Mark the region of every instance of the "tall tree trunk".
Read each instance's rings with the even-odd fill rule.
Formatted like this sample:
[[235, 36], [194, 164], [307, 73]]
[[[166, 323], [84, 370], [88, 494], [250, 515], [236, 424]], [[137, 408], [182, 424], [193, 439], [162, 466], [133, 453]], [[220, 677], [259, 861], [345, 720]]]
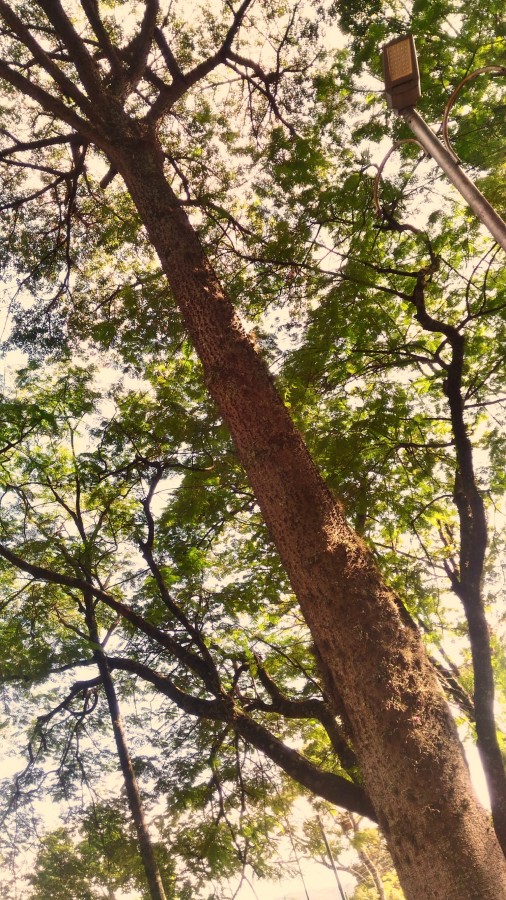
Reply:
[[494, 707], [494, 678], [492, 654], [482, 584], [488, 538], [485, 507], [476, 479], [472, 447], [465, 418], [465, 403], [463, 385], [465, 362], [465, 337], [459, 328], [433, 317], [427, 312], [425, 300], [426, 268], [419, 272], [411, 300], [416, 309], [416, 318], [426, 331], [444, 336], [451, 351], [450, 363], [443, 364], [445, 378], [443, 384], [443, 391], [448, 400], [456, 458], [456, 470], [454, 500], [458, 511], [460, 530], [459, 566], [444, 564], [455, 594], [461, 599], [467, 620], [473, 664], [474, 685], [473, 694], [478, 749], [483, 767], [491, 800], [493, 823], [502, 848], [506, 854], [506, 774], [498, 738]]
[[452, 383], [450, 367], [447, 382], [447, 395], [449, 399], [457, 460], [454, 495], [460, 522], [460, 536], [459, 571], [450, 573], [453, 589], [462, 602], [468, 624], [473, 664], [474, 684], [473, 688], [477, 743], [490, 795], [493, 819], [503, 850], [506, 855], [506, 774], [499, 741], [494, 707], [495, 691], [492, 652], [482, 584], [488, 535], [484, 502], [476, 482], [472, 448], [464, 419], [464, 406], [460, 393], [460, 378], [456, 385]]
[[344, 703], [365, 782], [390, 849], [408, 900], [499, 900], [506, 895], [506, 864], [487, 815], [475, 798], [458, 738], [446, 703], [417, 633], [404, 621], [395, 596], [382, 581], [368, 548], [346, 523], [341, 508], [327, 488], [280, 399], [264, 363], [256, 353], [228, 299], [224, 295], [196, 235], [165, 178], [162, 152], [154, 133], [136, 134], [118, 133], [109, 151], [111, 161], [122, 175], [161, 262], [203, 366], [207, 385], [235, 440], [236, 447], [313, 636], [329, 695]]
[[86, 620], [90, 638], [95, 646], [94, 656], [102, 681], [107, 700], [113, 731], [115, 743], [130, 811], [136, 831], [140, 854], [146, 875], [146, 879], [151, 900], [167, 900], [144, 814], [141, 798], [127, 743], [115, 687], [105, 654], [101, 648], [93, 607], [94, 599], [90, 595], [85, 597]]

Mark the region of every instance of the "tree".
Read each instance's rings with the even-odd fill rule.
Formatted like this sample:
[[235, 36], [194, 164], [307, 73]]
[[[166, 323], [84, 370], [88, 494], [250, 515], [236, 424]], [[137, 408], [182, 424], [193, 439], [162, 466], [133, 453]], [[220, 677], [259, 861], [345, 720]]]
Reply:
[[[357, 884], [353, 896], [354, 900], [377, 900], [402, 900], [403, 895], [383, 838], [377, 828], [372, 829], [362, 826], [359, 820], [348, 812], [337, 816], [325, 816], [326, 809], [320, 809], [318, 815], [306, 823], [304, 836], [300, 837], [301, 849], [312, 858], [320, 858], [322, 863], [334, 871], [339, 893], [343, 894], [339, 870], [350, 873], [356, 880]], [[347, 858], [341, 861], [341, 856], [344, 852]], [[350, 850], [355, 851], [350, 860]]]
[[97, 897], [106, 897], [110, 900], [114, 900], [116, 889], [137, 889], [139, 897], [145, 898], [152, 895], [146, 888], [135, 838], [124, 826], [126, 810], [120, 803], [104, 808], [94, 807], [82, 823], [80, 839], [76, 842], [72, 834], [61, 828], [44, 837], [37, 859], [34, 872], [28, 879], [35, 889], [33, 895], [40, 900], [54, 900], [68, 898], [79, 900], [93, 900]]
[[[304, 660], [305, 637], [297, 620], [285, 653], [286, 676], [277, 664], [277, 684], [267, 673], [272, 663], [246, 649], [262, 627], [257, 617], [246, 629], [244, 616], [263, 584], [239, 585], [239, 593], [206, 589], [202, 581], [214, 563], [199, 545], [198, 533], [209, 531], [223, 498], [214, 499], [203, 522], [201, 507], [187, 509], [187, 485], [180, 485], [188, 523], [178, 500], [164, 510], [164, 522], [153, 510], [162, 476], [181, 466], [192, 477], [208, 474], [210, 466], [177, 462], [190, 435], [169, 409], [162, 423], [158, 406], [140, 392], [120, 389], [105, 421], [97, 424], [93, 409], [99, 398], [90, 369], [30, 366], [19, 375], [19, 408], [22, 421], [23, 397], [30, 397], [29, 405], [46, 413], [4, 465], [3, 474], [9, 512], [3, 519], [4, 531], [25, 535], [23, 557], [43, 557], [53, 569], [74, 573], [69, 584], [38, 592], [31, 577], [23, 584], [12, 569], [5, 570], [4, 648], [3, 682], [22, 692], [25, 707], [33, 708], [29, 689], [49, 679], [45, 701], [51, 709], [35, 719], [27, 771], [17, 779], [11, 802], [20, 808], [23, 794], [31, 794], [40, 782], [49, 791], [47, 765], [56, 776], [54, 790], [67, 795], [84, 788], [95, 804], [104, 801], [100, 770], [111, 771], [106, 761], [110, 749], [98, 737], [104, 729], [102, 706], [105, 699], [134, 820], [139, 831], [138, 791], [131, 770], [152, 772], [152, 760], [125, 748], [124, 727], [118, 727], [117, 692], [132, 706], [131, 687], [113, 684], [111, 673], [130, 672], [155, 689], [166, 700], [151, 732], [161, 754], [183, 758], [170, 777], [158, 771], [156, 796], [170, 792], [169, 822], [192, 810], [191, 822], [171, 829], [171, 853], [198, 871], [194, 874], [234, 872], [239, 861], [265, 872], [269, 833], [275, 826], [278, 812], [294, 794], [273, 783], [271, 773], [246, 758], [240, 744], [241, 737], [316, 794], [374, 816], [373, 808], [358, 781], [356, 760]], [[192, 422], [194, 452], [214, 455], [213, 480], [221, 467], [224, 483], [234, 476], [227, 453], [220, 461], [219, 440], [209, 444], [209, 421], [191, 420], [200, 407], [192, 405], [183, 418]], [[279, 739], [290, 734], [297, 719], [308, 729], [318, 722], [322, 735], [310, 760]], [[195, 728], [170, 716], [171, 741], [160, 740], [168, 700], [184, 713], [204, 720], [194, 740]], [[137, 729], [144, 743], [152, 699], [138, 686], [135, 693]], [[98, 580], [102, 587], [115, 582], [114, 594], [103, 592], [114, 606], [89, 603], [88, 584]], [[197, 828], [198, 810], [210, 795], [218, 810]], [[274, 640], [276, 592], [268, 614], [264, 593], [267, 639]], [[284, 693], [294, 677], [300, 682], [303, 674], [308, 682], [295, 701]], [[178, 378], [180, 398], [195, 385], [193, 368]], [[90, 666], [99, 673], [68, 683], [67, 671]], [[288, 724], [281, 730], [268, 722], [286, 715]], [[240, 828], [234, 821], [234, 802], [242, 806]], [[54, 677], [59, 675], [59, 703], [54, 703]], [[334, 749], [341, 761], [322, 765]], [[197, 535], [191, 533], [195, 511], [199, 516]], [[255, 545], [252, 551], [259, 567], [262, 554]], [[224, 502], [234, 497], [235, 484], [230, 485]], [[159, 559], [169, 555], [171, 564], [156, 562], [154, 548]], [[191, 650], [193, 644], [205, 649], [204, 657]], [[206, 632], [213, 638], [209, 649], [203, 641]], [[215, 700], [205, 699], [211, 685]], [[228, 571], [245, 564], [242, 557]], [[236, 698], [231, 711], [229, 694]]]
[[[342, 509], [319, 474], [274, 387], [271, 376], [223, 291], [183, 207], [194, 202], [188, 175], [182, 167], [187, 123], [205, 126], [206, 109], [193, 110], [191, 89], [226, 64], [245, 86], [253, 113], [252, 132], [256, 137], [268, 109], [280, 123], [269, 132], [269, 151], [283, 185], [283, 157], [288, 149], [284, 127], [296, 145], [289, 170], [317, 169], [309, 139], [300, 136], [286, 116], [282, 82], [296, 86], [303, 101], [300, 77], [307, 62], [303, 54], [293, 76], [282, 71], [281, 50], [293, 25], [292, 19], [280, 38], [274, 71], [267, 72], [238, 46], [240, 28], [249, 16], [249, 34], [255, 26], [253, 5], [245, 1], [225, 27], [216, 22], [207, 34], [173, 37], [177, 24], [167, 16], [158, 27], [158, 4], [146, 2], [143, 21], [130, 41], [123, 39], [113, 18], [102, 17], [95, 2], [72, 7], [73, 21], [57, 2], [23, 6], [1, 2], [4, 51], [0, 72], [10, 94], [10, 119], [18, 117], [11, 97], [21, 94], [32, 101], [31, 135], [19, 131], [2, 152], [5, 160], [23, 153], [56, 153], [52, 164], [29, 162], [43, 177], [23, 199], [56, 198], [47, 213], [60, 209], [57, 221], [48, 217], [20, 228], [17, 219], [21, 205], [18, 169], [7, 171], [7, 203], [14, 217], [6, 238], [14, 250], [19, 239], [23, 270], [33, 253], [41, 254], [29, 278], [57, 280], [61, 263], [65, 265], [62, 287], [44, 303], [49, 316], [64, 318], [63, 298], [76, 263], [72, 218], [83, 228], [76, 200], [80, 175], [94, 197], [86, 161], [94, 151], [111, 166], [101, 181], [104, 190], [118, 172], [129, 190], [113, 203], [113, 215], [121, 215], [121, 240], [134, 237], [137, 226], [132, 204], [158, 257], [203, 369], [206, 386], [232, 435], [239, 456], [312, 635], [326, 695], [352, 740], [369, 800], [385, 833], [407, 897], [501, 896], [504, 862], [486, 817], [474, 799], [451, 717], [416, 628], [393, 592], [386, 585], [365, 542], [346, 524]], [[489, 642], [480, 589], [485, 545], [483, 512], [470, 458], [467, 426], [462, 417], [463, 342], [461, 324], [433, 317], [426, 307], [439, 257], [431, 244], [417, 270], [381, 265], [372, 268], [379, 279], [365, 287], [401, 298], [430, 336], [441, 334], [426, 360], [445, 373], [444, 391], [448, 402], [457, 462], [455, 495], [462, 536], [458, 569], [447, 545], [446, 569], [467, 613], [475, 659], [475, 708], [478, 736], [492, 789], [496, 834], [504, 847], [505, 791], [493, 720]], [[93, 596], [140, 627], [138, 618], [104, 589], [72, 574], [27, 560], [12, 549], [12, 541], [0, 550], [6, 560], [38, 579], [82, 591], [84, 583]], [[351, 246], [339, 275], [355, 294], [368, 261], [353, 261], [353, 235], [345, 235]], [[209, 172], [204, 183], [197, 153], [188, 167], [202, 195], [214, 185]], [[142, 548], [156, 581], [156, 563], [152, 566], [148, 491], [145, 510], [148, 533]], [[349, 15], [359, 43], [366, 31], [362, 12]], [[182, 183], [182, 196], [172, 188], [163, 169], [167, 161]], [[72, 168], [65, 172], [55, 160], [65, 146], [71, 149]], [[232, 296], [248, 282], [235, 270], [231, 279]], [[194, 633], [199, 659], [207, 660], [208, 646]], [[357, 67], [376, 30], [373, 26], [355, 59]], [[221, 687], [208, 681], [205, 689], [221, 699]], [[478, 323], [484, 310], [469, 312], [466, 322]], [[398, 223], [390, 209], [384, 220], [390, 230]], [[210, 200], [218, 222], [228, 214]], [[417, 341], [404, 341], [413, 362]], [[148, 315], [161, 315], [158, 296]], [[187, 102], [191, 116], [182, 115], [177, 104]], [[381, 252], [388, 251], [390, 233], [387, 229]], [[310, 22], [300, 36], [311, 42]], [[350, 295], [344, 286], [337, 295], [344, 301]], [[264, 672], [264, 688], [276, 695]], [[148, 254], [145, 243], [138, 243], [138, 254]], [[414, 238], [401, 252], [413, 253]], [[407, 278], [414, 290], [401, 288]], [[325, 92], [325, 80], [316, 83]]]

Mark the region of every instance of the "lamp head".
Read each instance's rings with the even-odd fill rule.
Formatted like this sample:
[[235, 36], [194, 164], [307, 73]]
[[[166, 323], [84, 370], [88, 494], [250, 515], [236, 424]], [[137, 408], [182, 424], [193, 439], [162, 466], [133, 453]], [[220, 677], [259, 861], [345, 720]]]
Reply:
[[386, 95], [388, 106], [395, 110], [401, 110], [405, 108], [415, 106], [421, 95], [419, 71], [413, 35], [407, 34], [391, 41], [384, 46], [382, 52]]

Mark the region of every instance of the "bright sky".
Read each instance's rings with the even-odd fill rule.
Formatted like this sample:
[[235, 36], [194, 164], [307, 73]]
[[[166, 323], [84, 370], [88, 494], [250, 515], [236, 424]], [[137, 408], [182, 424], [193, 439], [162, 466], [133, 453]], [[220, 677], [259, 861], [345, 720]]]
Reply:
[[[269, 881], [253, 882], [256, 893], [255, 894], [249, 886], [245, 885], [237, 895], [236, 900], [309, 900], [335, 900], [339, 893], [334, 874], [321, 864], [307, 862], [302, 865], [304, 881], [303, 885], [301, 878], [286, 879], [276, 882]], [[353, 879], [344, 872], [340, 876], [343, 889], [351, 894], [353, 890]]]

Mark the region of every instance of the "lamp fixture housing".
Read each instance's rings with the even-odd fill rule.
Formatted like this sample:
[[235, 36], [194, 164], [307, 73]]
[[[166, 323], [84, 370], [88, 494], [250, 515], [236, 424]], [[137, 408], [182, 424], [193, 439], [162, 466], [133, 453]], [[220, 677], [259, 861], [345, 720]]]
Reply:
[[408, 34], [396, 38], [385, 45], [382, 51], [386, 97], [389, 108], [399, 110], [415, 106], [421, 95], [419, 70], [413, 34]]

